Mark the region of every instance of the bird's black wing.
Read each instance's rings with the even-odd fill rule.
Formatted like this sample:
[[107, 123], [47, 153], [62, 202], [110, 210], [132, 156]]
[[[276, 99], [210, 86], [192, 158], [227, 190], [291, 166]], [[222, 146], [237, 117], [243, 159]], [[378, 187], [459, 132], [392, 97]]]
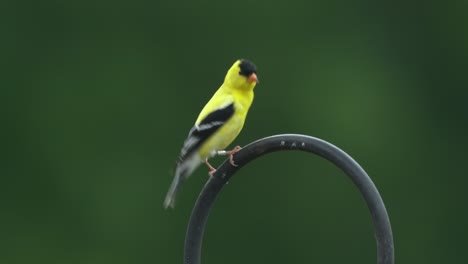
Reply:
[[186, 140], [185, 141], [179, 157], [179, 162], [183, 161], [197, 149], [233, 116], [234, 112], [234, 102], [224, 107], [216, 110], [206, 116], [199, 124], [192, 127]]

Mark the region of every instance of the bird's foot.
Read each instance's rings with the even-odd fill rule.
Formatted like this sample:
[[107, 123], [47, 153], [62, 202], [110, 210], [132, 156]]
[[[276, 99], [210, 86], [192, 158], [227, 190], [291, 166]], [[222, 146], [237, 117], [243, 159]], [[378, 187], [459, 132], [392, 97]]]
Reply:
[[235, 148], [230, 151], [226, 151], [226, 154], [229, 155], [229, 160], [231, 165], [236, 167], [239, 166], [235, 164], [233, 157], [234, 154], [241, 150], [241, 147], [240, 146], [236, 146]]
[[205, 159], [205, 163], [208, 167], [210, 169], [209, 173], [208, 173], [210, 177], [213, 177], [213, 175], [216, 171], [216, 170], [208, 161], [208, 159]]

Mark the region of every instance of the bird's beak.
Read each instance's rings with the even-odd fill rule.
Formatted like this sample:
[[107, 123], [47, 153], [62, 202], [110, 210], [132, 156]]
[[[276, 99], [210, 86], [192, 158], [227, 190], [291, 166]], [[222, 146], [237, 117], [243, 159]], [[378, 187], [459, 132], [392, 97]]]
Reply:
[[255, 83], [259, 83], [256, 73], [252, 73], [248, 78], [248, 82], [250, 83], [255, 82]]

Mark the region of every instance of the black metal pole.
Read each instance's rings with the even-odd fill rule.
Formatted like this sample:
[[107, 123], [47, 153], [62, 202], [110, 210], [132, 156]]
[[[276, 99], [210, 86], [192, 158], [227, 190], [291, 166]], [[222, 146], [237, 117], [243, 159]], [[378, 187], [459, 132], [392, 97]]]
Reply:
[[233, 175], [237, 170], [253, 160], [265, 154], [277, 151], [296, 150], [313, 153], [322, 157], [330, 161], [346, 173], [351, 179], [361, 193], [370, 211], [375, 228], [375, 232], [377, 245], [377, 264], [394, 264], [394, 251], [393, 236], [389, 218], [380, 194], [370, 178], [357, 162], [353, 160], [350, 156], [340, 149], [329, 143], [320, 139], [304, 135], [286, 134], [282, 135], [277, 135], [261, 139], [250, 144], [241, 149], [234, 157], [235, 162], [239, 167], [234, 167], [226, 160], [217, 170], [213, 177], [209, 179], [200, 194], [191, 215], [186, 235], [184, 264], [201, 264], [201, 250], [204, 231], [210, 210], [218, 194], [224, 185]]

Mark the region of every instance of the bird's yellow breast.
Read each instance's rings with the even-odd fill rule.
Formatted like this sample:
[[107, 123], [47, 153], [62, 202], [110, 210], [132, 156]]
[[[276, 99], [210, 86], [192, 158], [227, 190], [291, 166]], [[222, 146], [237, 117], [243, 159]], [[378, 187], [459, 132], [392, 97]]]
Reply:
[[[219, 130], [204, 143], [200, 150], [199, 154], [201, 159], [207, 158], [213, 150], [214, 151], [223, 150], [230, 145], [239, 134], [243, 127], [249, 109], [252, 103], [254, 95], [252, 90], [243, 90], [225, 91], [221, 90], [217, 92], [226, 94], [219, 94], [212, 98], [222, 98], [226, 102], [234, 102], [234, 114]], [[209, 101], [205, 108], [209, 108], [210, 104], [220, 105], [216, 102]]]

